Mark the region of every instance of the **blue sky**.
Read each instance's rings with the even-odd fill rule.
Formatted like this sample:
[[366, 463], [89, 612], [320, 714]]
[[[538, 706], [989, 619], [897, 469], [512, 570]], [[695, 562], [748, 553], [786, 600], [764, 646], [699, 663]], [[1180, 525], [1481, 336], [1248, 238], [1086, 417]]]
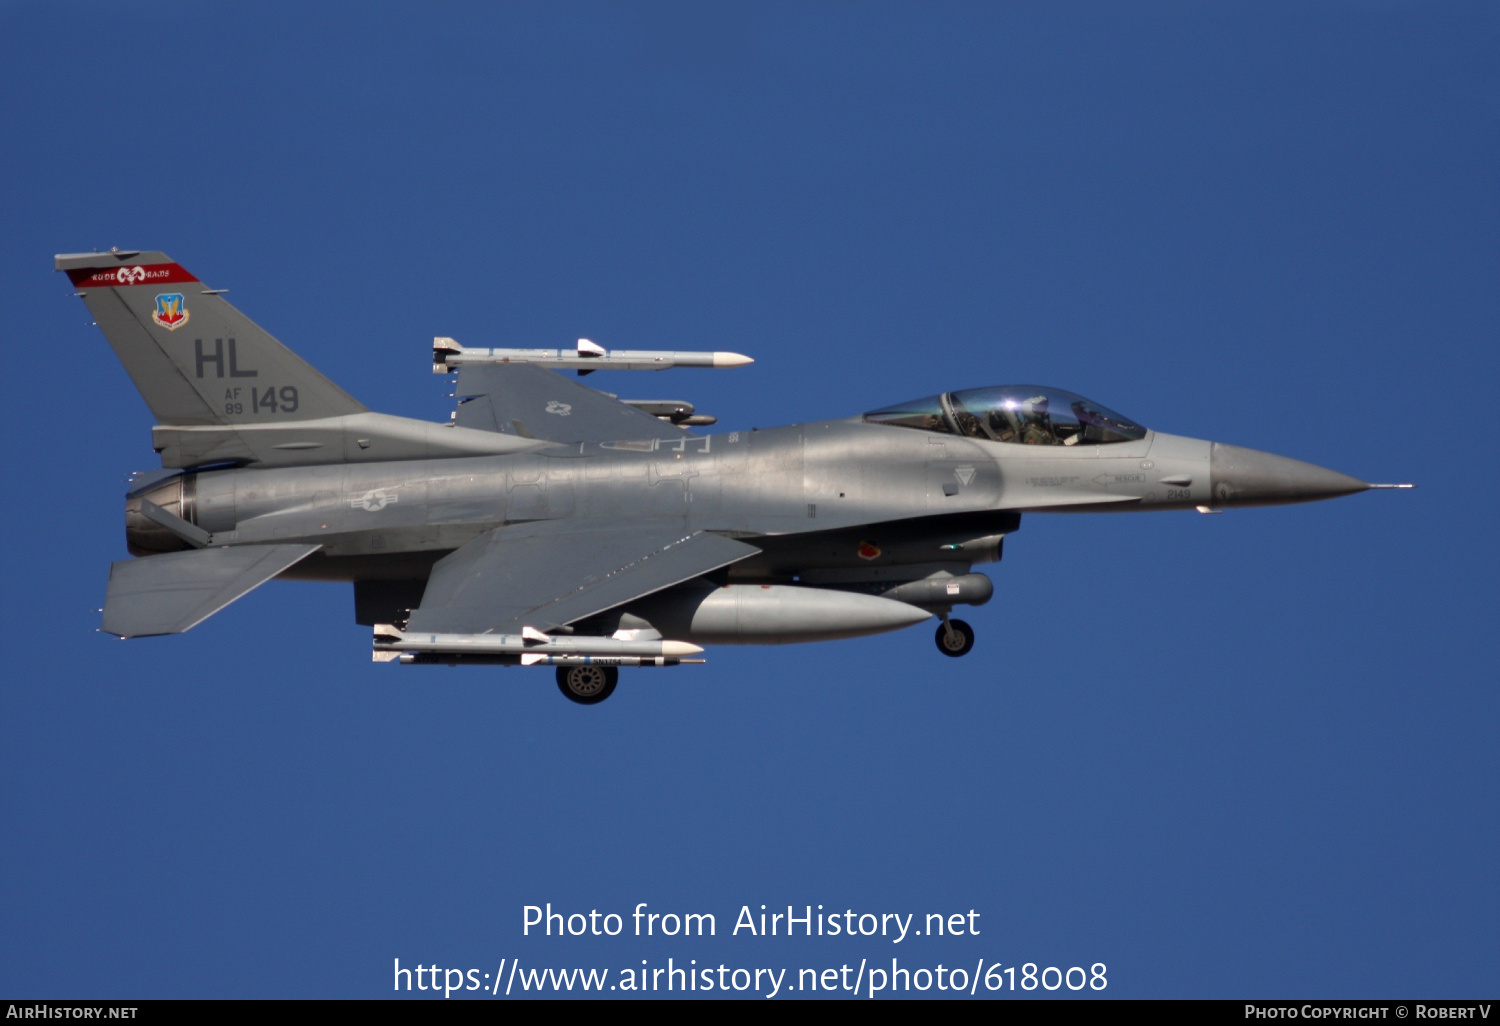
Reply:
[[[1, 330], [12, 485], [3, 535], [8, 646], [0, 715], [0, 990], [12, 996], [383, 996], [401, 964], [635, 967], [643, 961], [800, 969], [900, 958], [902, 965], [1108, 965], [1109, 997], [1482, 997], [1500, 980], [1493, 398], [1497, 380], [1497, 11], [1492, 3], [1230, 4], [761, 4], [706, 14], [676, 5], [147, 5], [7, 3], [0, 11]], [[1420, 490], [1224, 515], [1031, 516], [1009, 544], [969, 657], [944, 660], [927, 629], [812, 647], [711, 649], [707, 666], [625, 676], [611, 701], [587, 710], [563, 701], [546, 671], [374, 667], [347, 586], [271, 583], [184, 636], [123, 643], [94, 632], [109, 560], [123, 558], [124, 477], [152, 465], [149, 415], [50, 256], [108, 246], [164, 249], [374, 410], [441, 420], [452, 402], [426, 361], [432, 335], [487, 345], [735, 349], [758, 359], [746, 370], [588, 379], [606, 390], [687, 398], [731, 429], [843, 416], [943, 389], [1038, 381], [1086, 394], [1153, 428], [1268, 450]], [[726, 936], [742, 904], [885, 913], [981, 912], [978, 937], [757, 939]], [[522, 937], [523, 905], [715, 913], [720, 936], [701, 940]]]

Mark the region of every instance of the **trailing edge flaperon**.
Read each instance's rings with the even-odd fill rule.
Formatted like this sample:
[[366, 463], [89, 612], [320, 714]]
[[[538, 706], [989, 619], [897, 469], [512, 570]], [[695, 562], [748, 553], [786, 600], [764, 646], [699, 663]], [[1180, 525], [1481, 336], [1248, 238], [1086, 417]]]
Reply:
[[468, 349], [445, 337], [434, 341], [434, 370], [457, 374], [458, 407], [448, 425], [370, 412], [161, 252], [116, 251], [57, 257], [157, 420], [151, 437], [165, 469], [137, 476], [125, 500], [129, 560], [112, 564], [102, 626], [121, 637], [183, 632], [272, 577], [351, 581], [358, 622], [373, 626], [376, 661], [555, 666], [562, 693], [577, 702], [597, 703], [614, 691], [619, 667], [690, 663], [703, 645], [784, 643], [845, 638], [894, 630], [938, 616], [937, 647], [951, 657], [969, 652], [974, 632], [950, 610], [987, 602], [994, 588], [973, 566], [997, 560], [1024, 512], [1199, 511], [1324, 499], [1384, 486], [1268, 453], [1152, 431], [1099, 404], [1061, 389], [1028, 385], [960, 389], [833, 420], [765, 430], [693, 433], [715, 419], [677, 400], [619, 400], [554, 371], [743, 366], [750, 358], [728, 352], [610, 351], [582, 339], [574, 350]]

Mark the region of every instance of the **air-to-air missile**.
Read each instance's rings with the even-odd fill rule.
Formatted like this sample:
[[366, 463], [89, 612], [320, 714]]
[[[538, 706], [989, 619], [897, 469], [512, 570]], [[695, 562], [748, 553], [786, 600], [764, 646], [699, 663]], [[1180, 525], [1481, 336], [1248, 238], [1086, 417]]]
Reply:
[[102, 629], [124, 637], [182, 632], [272, 577], [352, 582], [356, 621], [374, 628], [374, 658], [382, 663], [554, 665], [562, 694], [579, 703], [600, 702], [614, 690], [619, 667], [694, 664], [705, 645], [789, 643], [873, 635], [938, 617], [934, 642], [945, 656], [963, 656], [974, 644], [974, 630], [951, 611], [988, 602], [995, 589], [976, 564], [996, 562], [1026, 513], [1196, 510], [1203, 512], [1324, 499], [1383, 487], [1273, 454], [1150, 430], [1083, 396], [1035, 384], [959, 389], [816, 423], [700, 435], [688, 429], [715, 421], [681, 400], [622, 400], [554, 372], [744, 366], [753, 361], [737, 353], [607, 350], [584, 338], [570, 349], [469, 349], [444, 336], [433, 342], [433, 370], [456, 375], [451, 423], [437, 424], [369, 411], [160, 252], [116, 251], [56, 257], [157, 418], [152, 441], [164, 468], [135, 477], [126, 494], [126, 541], [133, 559], [112, 563]]
[[[735, 352], [606, 350], [587, 338], [578, 338], [575, 350], [551, 349], [465, 348], [450, 337], [435, 337], [433, 343], [433, 373], [448, 374], [467, 366], [533, 364], [557, 370], [576, 370], [581, 377], [600, 369], [652, 371], [674, 368], [698, 368], [723, 369], [744, 366], [755, 362], [752, 358]], [[684, 427], [710, 426], [718, 422], [715, 416], [695, 413], [694, 404], [679, 400], [651, 400], [621, 399], [623, 403], [670, 423]]]
[[535, 665], [543, 662], [553, 665], [675, 665], [683, 659], [703, 652], [703, 648], [686, 642], [665, 640], [639, 640], [629, 637], [585, 637], [552, 636], [531, 628], [524, 628], [521, 634], [407, 634], [392, 625], [377, 625], [374, 632], [374, 661], [385, 662], [404, 654], [438, 656], [480, 656], [509, 657], [521, 665]]
[[544, 349], [468, 348], [447, 337], [435, 337], [433, 349], [433, 373], [447, 374], [463, 366], [517, 363], [535, 364], [558, 370], [576, 370], [588, 373], [599, 370], [662, 370], [674, 368], [699, 368], [722, 369], [739, 367], [754, 363], [753, 358], [734, 352], [712, 351], [671, 351], [607, 350], [586, 338], [578, 338], [575, 350]]

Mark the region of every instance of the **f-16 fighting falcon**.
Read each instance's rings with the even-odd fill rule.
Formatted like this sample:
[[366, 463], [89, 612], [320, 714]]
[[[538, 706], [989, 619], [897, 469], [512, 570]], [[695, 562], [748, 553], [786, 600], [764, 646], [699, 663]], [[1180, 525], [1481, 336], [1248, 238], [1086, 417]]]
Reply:
[[434, 340], [433, 371], [456, 376], [458, 406], [447, 424], [371, 412], [161, 252], [116, 251], [56, 256], [154, 415], [152, 442], [164, 469], [136, 475], [124, 501], [128, 559], [111, 565], [102, 629], [124, 638], [184, 632], [272, 577], [351, 582], [357, 623], [372, 626], [376, 662], [553, 666], [563, 695], [584, 705], [602, 701], [615, 690], [619, 668], [697, 663], [705, 645], [807, 642], [875, 634], [938, 618], [936, 648], [950, 658], [970, 652], [975, 632], [951, 610], [988, 601], [994, 588], [973, 566], [996, 561], [1025, 513], [1200, 510], [1311, 501], [1383, 487], [1310, 464], [1230, 445], [1152, 431], [1099, 403], [1057, 388], [1027, 385], [962, 388], [832, 420], [761, 430], [696, 433], [715, 421], [684, 401], [618, 399], [557, 372], [603, 369], [728, 368], [752, 362], [736, 353], [609, 351], [585, 339], [569, 350], [465, 348], [447, 337]]

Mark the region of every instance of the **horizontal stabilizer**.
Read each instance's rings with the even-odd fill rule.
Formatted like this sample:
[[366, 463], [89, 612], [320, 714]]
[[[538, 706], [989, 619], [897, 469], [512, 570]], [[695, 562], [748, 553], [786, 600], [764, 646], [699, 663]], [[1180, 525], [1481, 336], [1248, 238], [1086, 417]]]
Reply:
[[103, 620], [103, 630], [121, 637], [182, 633], [320, 548], [315, 543], [230, 546], [169, 553], [112, 563]]

